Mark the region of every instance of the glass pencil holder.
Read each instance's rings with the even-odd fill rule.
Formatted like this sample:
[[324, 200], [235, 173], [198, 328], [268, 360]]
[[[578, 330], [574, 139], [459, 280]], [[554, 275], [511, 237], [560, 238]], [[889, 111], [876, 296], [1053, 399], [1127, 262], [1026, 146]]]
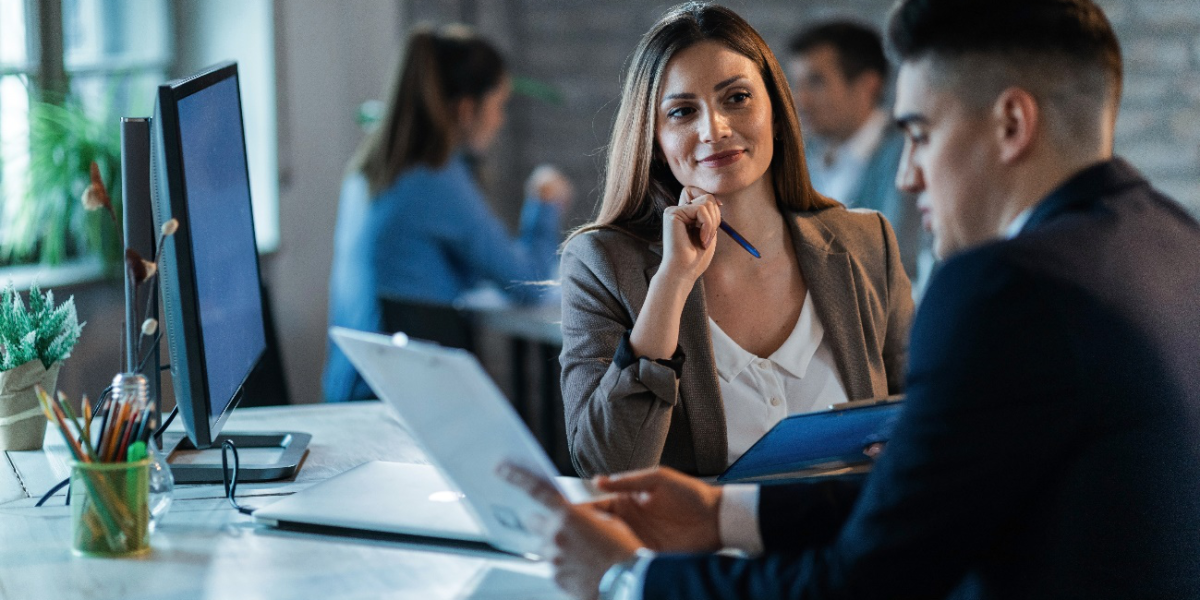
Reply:
[[73, 462], [70, 485], [71, 507], [72, 549], [77, 555], [110, 557], [133, 556], [148, 552], [151, 516], [149, 495], [151, 458], [128, 463], [99, 463]]

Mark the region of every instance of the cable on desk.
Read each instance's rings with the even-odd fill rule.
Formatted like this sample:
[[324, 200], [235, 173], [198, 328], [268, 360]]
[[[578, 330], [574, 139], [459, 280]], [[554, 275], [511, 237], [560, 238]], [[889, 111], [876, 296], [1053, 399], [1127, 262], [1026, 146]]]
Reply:
[[[235, 499], [239, 461], [238, 452], [236, 446], [232, 440], [226, 439], [222, 444], [222, 478], [226, 497], [233, 508], [243, 514], [252, 515], [254, 510], [240, 506]], [[233, 456], [233, 465], [231, 470], [228, 463], [228, 455], [231, 452]]]
[[[44, 494], [39, 501], [35, 504], [35, 508], [43, 506], [52, 496], [70, 483], [70, 478], [68, 477], [57, 484]], [[70, 499], [69, 488], [66, 500], [66, 505], [69, 505]]]
[[154, 431], [152, 436], [158, 448], [162, 450], [162, 435], [178, 414], [179, 410], [178, 404], [176, 405], [158, 428]]

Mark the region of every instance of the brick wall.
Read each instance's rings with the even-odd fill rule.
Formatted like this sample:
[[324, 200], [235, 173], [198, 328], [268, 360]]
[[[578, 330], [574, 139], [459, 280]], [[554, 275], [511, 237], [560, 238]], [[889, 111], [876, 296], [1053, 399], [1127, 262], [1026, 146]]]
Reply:
[[[600, 192], [600, 170], [618, 99], [621, 74], [639, 38], [671, 3], [630, 0], [565, 1], [559, 0], [417, 0], [407, 4], [406, 20], [463, 20], [474, 23], [506, 51], [515, 72], [551, 83], [564, 93], [562, 105], [551, 105], [525, 98], [515, 98], [509, 112], [509, 126], [492, 154], [492, 194], [498, 209], [514, 221], [523, 178], [533, 166], [544, 161], [558, 164], [574, 179], [580, 193], [572, 213], [573, 223], [580, 223], [593, 214]], [[1156, 185], [1200, 215], [1200, 4], [1195, 0], [1099, 0], [1117, 31], [1125, 55], [1126, 83], [1117, 132], [1116, 151], [1142, 169]], [[849, 16], [882, 26], [891, 0], [732, 1], [726, 3], [750, 21], [778, 53], [796, 28], [813, 20]]]

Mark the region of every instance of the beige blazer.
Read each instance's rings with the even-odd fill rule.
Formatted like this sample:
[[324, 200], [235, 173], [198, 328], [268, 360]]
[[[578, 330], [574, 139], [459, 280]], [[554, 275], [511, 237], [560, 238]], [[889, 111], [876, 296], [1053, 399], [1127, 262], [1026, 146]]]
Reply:
[[[726, 420], [713, 355], [701, 276], [688, 297], [681, 318], [679, 343], [684, 359], [680, 376], [670, 367], [642, 358], [623, 369], [613, 362], [618, 346], [633, 326], [647, 295], [649, 281], [660, 265], [662, 248], [620, 230], [604, 229], [577, 235], [567, 244], [562, 257], [563, 311], [562, 387], [569, 447], [575, 469], [583, 476], [665, 465], [699, 476], [717, 475], [725, 469], [727, 452]], [[837, 208], [791, 214], [792, 237], [799, 264], [830, 344], [843, 385], [852, 401], [902, 392], [909, 330], [913, 309], [910, 287], [891, 226], [878, 212]]]

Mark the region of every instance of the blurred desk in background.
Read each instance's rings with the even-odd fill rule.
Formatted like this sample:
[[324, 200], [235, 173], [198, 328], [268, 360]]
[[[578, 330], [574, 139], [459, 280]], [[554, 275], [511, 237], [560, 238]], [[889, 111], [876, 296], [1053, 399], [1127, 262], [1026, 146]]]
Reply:
[[479, 336], [498, 335], [508, 338], [508, 367], [512, 388], [512, 400], [517, 410], [543, 446], [562, 474], [576, 476], [568, 453], [560, 383], [560, 368], [558, 356], [562, 346], [561, 305], [555, 297], [555, 302], [525, 307], [464, 307], [473, 315]]

